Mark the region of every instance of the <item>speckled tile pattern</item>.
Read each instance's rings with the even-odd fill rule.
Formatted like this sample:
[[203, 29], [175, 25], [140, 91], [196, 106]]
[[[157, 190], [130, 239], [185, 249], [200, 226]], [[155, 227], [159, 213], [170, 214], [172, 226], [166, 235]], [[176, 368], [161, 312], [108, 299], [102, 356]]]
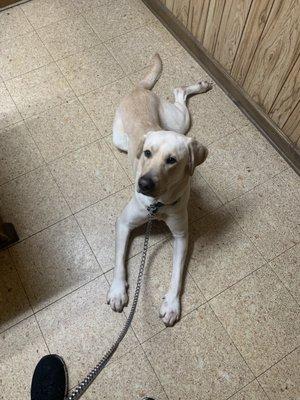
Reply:
[[52, 108], [38, 115], [36, 115], [26, 120], [26, 124], [30, 132], [44, 159], [48, 162], [65, 155], [95, 141], [100, 138], [99, 132], [89, 117], [83, 106], [77, 99], [72, 99], [60, 105]]
[[33, 28], [28, 20], [23, 13], [20, 7], [8, 9], [5, 11], [1, 12], [0, 17], [0, 42], [4, 41], [2, 40], [13, 38], [18, 36], [24, 34], [31, 32]]
[[0, 168], [1, 172], [0, 179], [0, 185], [13, 179], [18, 177], [18, 176], [35, 169], [44, 163], [44, 161], [25, 124], [23, 123], [17, 123], [19, 124], [12, 125], [0, 131], [1, 154], [0, 163]]
[[130, 182], [127, 176], [120, 166], [115, 157], [106, 157], [110, 152], [109, 147], [103, 139], [55, 161], [50, 164], [50, 169], [57, 183], [74, 213], [78, 211], [128, 186]]
[[299, 370], [300, 350], [299, 348], [289, 354], [268, 370], [258, 378], [259, 381], [267, 394], [271, 399], [278, 400], [292, 400], [300, 398], [300, 379]]
[[23, 118], [27, 118], [60, 104], [69, 99], [74, 97], [74, 93], [56, 64], [52, 63], [46, 66], [29, 72], [16, 78], [6, 81], [6, 85], [17, 107]]
[[201, 392], [201, 399], [226, 399], [253, 379], [253, 375], [245, 362], [221, 325], [211, 310], [209, 306], [202, 306], [183, 319], [184, 323], [176, 325], [172, 330], [166, 329], [143, 344], [146, 353], [166, 391], [167, 395], [170, 399], [178, 400], [184, 398], [188, 392], [190, 400], [198, 399]]
[[268, 398], [263, 390], [257, 381], [253, 381], [244, 388], [237, 393], [230, 399], [234, 400], [268, 400]]
[[0, 335], [0, 361], [1, 387], [1, 395], [2, 399], [11, 399], [16, 398], [25, 399], [29, 397], [32, 375], [29, 371], [34, 371], [35, 366], [41, 357], [48, 353], [42, 334], [34, 317], [32, 316], [19, 323]]
[[0, 269], [1, 277], [0, 296], [1, 300], [0, 305], [0, 333], [1, 333], [33, 313], [20, 279], [18, 275], [13, 261], [8, 250], [0, 251]]
[[58, 61], [58, 65], [74, 91], [77, 95], [81, 95], [111, 83], [123, 77], [124, 73], [121, 67], [115, 60], [108, 50], [102, 44], [90, 49], [86, 49], [82, 52], [63, 59]]
[[[175, 87], [211, 78], [146, 7], [141, 0], [33, 0], [0, 13], [0, 216], [8, 222], [14, 222], [21, 241], [0, 253], [0, 400], [28, 399], [32, 373], [38, 360], [50, 351], [64, 356], [69, 370], [71, 388], [97, 362], [116, 337], [130, 309], [126, 306], [121, 314], [114, 313], [106, 303], [106, 294], [113, 275], [116, 219], [132, 195], [133, 179], [127, 156], [114, 147], [111, 134], [115, 110], [120, 101], [145, 74], [154, 52], [160, 53], [164, 65], [163, 74], [155, 88], [156, 93], [171, 101]], [[299, 178], [274, 149], [216, 84], [208, 93], [192, 97], [189, 102], [192, 124], [189, 134], [208, 146], [208, 160], [197, 169], [193, 177], [189, 207], [190, 245], [182, 299], [182, 320], [173, 328], [165, 328], [159, 316], [160, 307], [169, 286], [172, 264], [172, 242], [169, 231], [163, 223], [155, 223], [151, 234], [149, 254], [140, 300], [133, 325], [117, 353], [82, 399], [93, 400], [100, 394], [107, 400], [140, 399], [147, 395], [157, 400], [298, 400], [300, 396], [299, 367], [299, 336], [300, 191]], [[132, 234], [127, 262], [130, 306], [141, 255], [144, 227]]]
[[74, 217], [70, 217], [34, 235], [11, 248], [11, 254], [31, 304], [35, 311], [45, 307], [55, 301], [102, 274], [102, 270], [96, 260]]
[[37, 30], [39, 36], [50, 53], [55, 60], [61, 59], [73, 54], [77, 53], [87, 48], [90, 48], [99, 44], [99, 39], [82, 16], [76, 16], [76, 17], [65, 19], [46, 26]]
[[[163, 389], [150, 364], [140, 345], [139, 346], [111, 364], [106, 368], [101, 376], [88, 392], [83, 397], [83, 399], [88, 400], [95, 399], [100, 392], [103, 399], [111, 400], [136, 399], [134, 398], [140, 399], [146, 396], [150, 396], [157, 400], [164, 400], [165, 398], [161, 393]], [[111, 390], [112, 382], [116, 390]]]
[[[99, 355], [102, 355], [114, 341], [125, 321], [124, 314], [118, 314], [112, 313], [106, 302], [106, 294], [109, 286], [104, 276], [102, 275], [76, 291], [54, 303], [36, 314], [36, 318], [48, 344], [50, 352], [62, 355], [69, 366], [74, 366], [69, 370], [70, 386], [73, 387], [82, 376], [83, 371], [87, 371], [91, 367], [95, 365], [99, 360]], [[119, 358], [138, 345], [137, 340], [131, 328], [126, 337], [120, 346], [117, 354], [115, 355], [114, 360]], [[72, 340], [66, 340], [66, 337], [72, 337]]]
[[300, 267], [299, 269], [300, 261], [300, 245], [297, 244], [271, 261], [270, 265], [279, 278], [291, 293], [300, 305]]
[[300, 344], [300, 312], [299, 307], [295, 301], [268, 266], [264, 266], [213, 299], [211, 305], [246, 361], [256, 376], [264, 372], [268, 368], [294, 349]]
[[0, 42], [1, 53], [0, 64], [0, 76], [5, 80], [13, 78], [43, 66], [50, 63], [52, 60], [48, 52], [43, 45], [37, 34], [33, 31], [25, 35], [19, 36], [15, 38]]
[[4, 83], [0, 80], [0, 129], [2, 129], [21, 120], [21, 116], [6, 87]]

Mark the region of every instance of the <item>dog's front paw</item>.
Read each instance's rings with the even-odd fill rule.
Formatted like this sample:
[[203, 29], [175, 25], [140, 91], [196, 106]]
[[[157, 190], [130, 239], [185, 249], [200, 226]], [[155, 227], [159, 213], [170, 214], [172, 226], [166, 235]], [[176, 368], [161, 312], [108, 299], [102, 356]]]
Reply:
[[172, 326], [179, 320], [180, 316], [180, 301], [178, 297], [177, 297], [170, 299], [169, 300], [168, 295], [166, 295], [160, 311], [160, 316], [166, 326]]
[[107, 294], [107, 304], [109, 304], [114, 311], [120, 312], [122, 311], [124, 307], [128, 302], [127, 285], [125, 281], [113, 281], [111, 286]]

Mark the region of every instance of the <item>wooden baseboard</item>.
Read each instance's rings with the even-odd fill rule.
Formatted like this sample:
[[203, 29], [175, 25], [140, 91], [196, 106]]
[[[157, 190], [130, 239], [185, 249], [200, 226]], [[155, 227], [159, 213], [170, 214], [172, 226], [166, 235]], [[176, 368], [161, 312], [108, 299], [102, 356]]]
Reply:
[[4, 10], [24, 3], [29, 1], [31, 0], [0, 0], [0, 11], [4, 11]]
[[300, 175], [300, 151], [283, 133], [279, 128], [256, 104], [225, 70], [204, 48], [192, 35], [178, 19], [169, 11], [167, 7], [158, 0], [142, 0], [153, 13], [154, 13], [170, 32], [218, 84], [239, 108], [251, 121], [271, 143], [296, 172]]

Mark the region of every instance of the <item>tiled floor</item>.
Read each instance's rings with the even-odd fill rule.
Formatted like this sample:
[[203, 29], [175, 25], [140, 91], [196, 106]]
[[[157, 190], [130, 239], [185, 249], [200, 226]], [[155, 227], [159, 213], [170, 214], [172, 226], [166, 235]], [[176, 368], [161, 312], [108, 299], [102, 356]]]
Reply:
[[[3, 218], [15, 224], [21, 239], [19, 243], [0, 253], [0, 399], [28, 399], [31, 375], [38, 359], [47, 352], [56, 352], [64, 356], [70, 370], [70, 382], [73, 386], [99, 358], [116, 336], [128, 312], [116, 314], [105, 304], [105, 297], [112, 277], [115, 219], [131, 194], [132, 181], [126, 158], [112, 146], [111, 131], [114, 110], [120, 99], [143, 74], [151, 55], [157, 50], [164, 60], [164, 73], [155, 90], [163, 96], [171, 98], [173, 86], [193, 82], [207, 75], [145, 7], [140, 0], [34, 0], [0, 14], [0, 207]], [[173, 328], [166, 329], [158, 317], [159, 308], [170, 279], [172, 244], [166, 229], [157, 224], [152, 235], [145, 281], [137, 313], [131, 329], [115, 357], [84, 398], [89, 399], [125, 400], [138, 399], [147, 394], [158, 400], [268, 400], [300, 400], [299, 355], [300, 249], [300, 179], [216, 85], [212, 92], [190, 99], [193, 124], [190, 134], [205, 143], [210, 151], [209, 159], [195, 173], [190, 206], [191, 248], [183, 298], [183, 319]], [[132, 294], [143, 238], [141, 231], [133, 239], [129, 256], [129, 281]]]

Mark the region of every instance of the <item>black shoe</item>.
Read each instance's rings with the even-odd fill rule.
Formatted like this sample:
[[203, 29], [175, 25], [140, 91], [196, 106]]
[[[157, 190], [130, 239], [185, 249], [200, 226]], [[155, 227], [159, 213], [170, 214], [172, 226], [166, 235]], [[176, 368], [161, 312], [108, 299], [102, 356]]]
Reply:
[[32, 380], [31, 391], [31, 400], [63, 400], [67, 395], [68, 386], [67, 377], [67, 373], [65, 364], [62, 358], [56, 355], [47, 355], [42, 358], [36, 366]]

